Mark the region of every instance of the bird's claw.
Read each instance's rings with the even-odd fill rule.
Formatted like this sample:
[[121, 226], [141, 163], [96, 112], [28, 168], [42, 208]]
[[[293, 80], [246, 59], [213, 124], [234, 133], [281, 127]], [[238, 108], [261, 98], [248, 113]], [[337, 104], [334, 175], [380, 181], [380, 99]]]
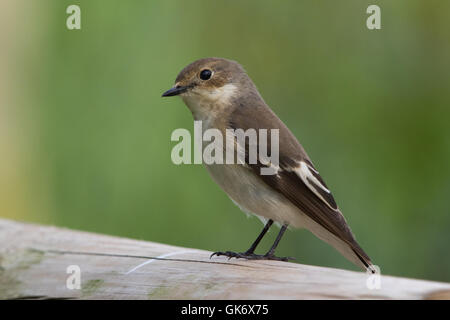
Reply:
[[219, 252], [215, 252], [210, 255], [210, 259], [214, 256], [227, 256], [229, 261], [232, 258], [240, 258], [250, 260], [269, 260], [284, 261], [295, 260], [295, 258], [291, 257], [276, 257], [275, 255], [271, 254], [260, 255], [246, 252], [242, 253], [233, 252], [229, 251], [223, 252], [217, 251]]

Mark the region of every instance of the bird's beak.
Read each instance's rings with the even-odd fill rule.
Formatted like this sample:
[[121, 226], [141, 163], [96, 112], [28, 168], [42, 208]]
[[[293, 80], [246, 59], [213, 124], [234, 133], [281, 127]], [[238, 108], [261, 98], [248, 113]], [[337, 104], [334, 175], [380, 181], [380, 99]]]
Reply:
[[187, 91], [188, 87], [189, 86], [184, 86], [176, 85], [162, 94], [162, 98], [163, 97], [175, 96], [183, 93]]

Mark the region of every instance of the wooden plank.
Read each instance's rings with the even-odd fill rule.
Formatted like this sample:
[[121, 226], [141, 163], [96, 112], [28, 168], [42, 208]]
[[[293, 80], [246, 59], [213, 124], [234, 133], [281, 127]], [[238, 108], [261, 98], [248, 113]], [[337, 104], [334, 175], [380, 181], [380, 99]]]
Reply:
[[[369, 275], [365, 273], [276, 261], [264, 261], [228, 260], [223, 257], [209, 258], [211, 252], [77, 231], [22, 223], [0, 219], [0, 299], [36, 298], [40, 299], [310, 299], [450, 299], [450, 284], [401, 278], [381, 275], [380, 288], [371, 290], [366, 286]], [[66, 284], [68, 277], [67, 268], [74, 265], [79, 266], [81, 273], [81, 289], [69, 289]]]

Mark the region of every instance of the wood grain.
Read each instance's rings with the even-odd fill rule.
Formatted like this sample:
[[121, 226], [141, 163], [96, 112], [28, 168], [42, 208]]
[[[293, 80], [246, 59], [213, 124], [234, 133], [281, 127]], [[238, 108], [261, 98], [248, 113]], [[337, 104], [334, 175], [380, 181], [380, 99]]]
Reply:
[[[195, 249], [184, 248], [156, 243], [23, 223], [0, 219], [0, 299], [7, 299], [450, 299], [450, 284], [401, 278], [381, 275], [380, 289], [369, 290], [366, 283], [369, 276], [365, 273], [276, 261], [264, 261], [228, 260], [222, 256], [209, 259], [211, 252]], [[81, 289], [67, 289], [66, 282], [68, 277], [67, 268], [72, 265], [79, 266], [81, 271]]]

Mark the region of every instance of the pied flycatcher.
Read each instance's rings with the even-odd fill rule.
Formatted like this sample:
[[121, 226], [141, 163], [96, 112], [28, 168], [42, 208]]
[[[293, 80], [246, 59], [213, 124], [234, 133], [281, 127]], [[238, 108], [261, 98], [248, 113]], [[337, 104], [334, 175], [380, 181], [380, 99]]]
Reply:
[[[179, 95], [192, 113], [195, 121], [202, 121], [203, 130], [214, 128], [220, 130], [227, 138], [226, 129], [259, 130], [264, 129], [269, 130], [278, 129], [279, 139], [279, 162], [275, 165], [260, 158], [253, 162], [249, 161], [248, 152], [251, 142], [245, 140], [245, 146], [232, 136], [234, 147], [245, 151], [244, 163], [228, 164], [204, 164], [214, 180], [243, 211], [263, 218], [266, 223], [261, 233], [247, 251], [240, 253], [228, 251], [212, 253], [229, 257], [252, 259], [289, 260], [285, 257], [279, 258], [274, 255], [277, 245], [288, 226], [308, 229], [315, 235], [335, 248], [349, 260], [364, 269], [373, 270], [371, 260], [358, 244], [330, 191], [301, 145], [291, 132], [266, 104], [252, 81], [239, 63], [221, 58], [204, 58], [187, 65], [178, 75], [174, 86], [161, 96], [165, 97]], [[254, 254], [255, 249], [273, 222], [279, 222], [282, 227], [271, 249], [264, 255]], [[275, 166], [275, 174], [263, 175], [260, 169], [269, 166]], [[262, 141], [257, 141], [257, 149]]]

